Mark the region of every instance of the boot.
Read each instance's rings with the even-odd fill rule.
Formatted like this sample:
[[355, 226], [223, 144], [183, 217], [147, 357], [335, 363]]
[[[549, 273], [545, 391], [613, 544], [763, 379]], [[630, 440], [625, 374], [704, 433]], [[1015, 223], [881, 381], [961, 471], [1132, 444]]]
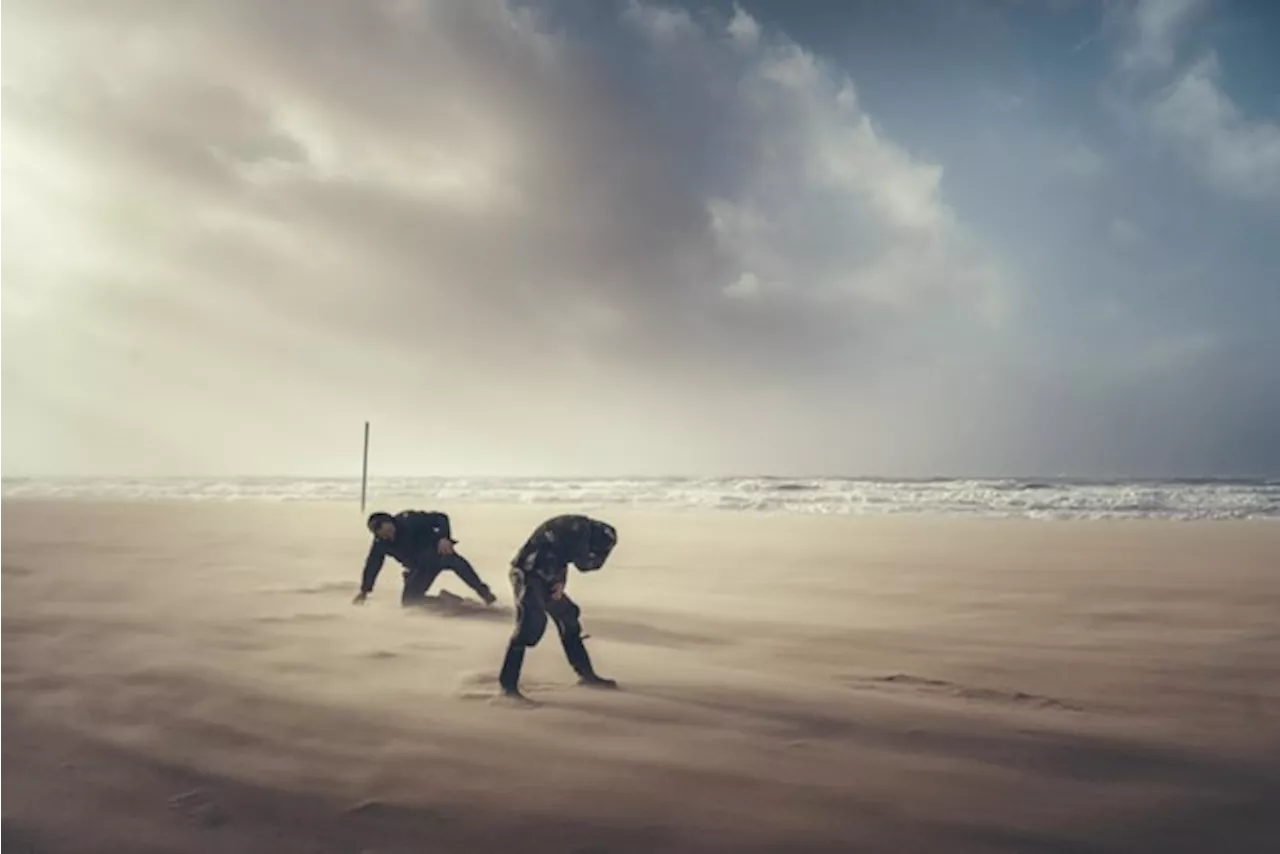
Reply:
[[478, 592], [481, 598], [486, 606], [491, 606], [496, 602], [497, 598], [487, 587]]
[[595, 671], [582, 639], [580, 635], [563, 635], [562, 642], [565, 653], [572, 667], [579, 677], [579, 684], [590, 687], [612, 689], [619, 687], [615, 680], [599, 676]]
[[503, 694], [514, 697], [522, 697], [518, 688], [519, 679], [525, 655], [525, 647], [513, 643], [508, 647], [499, 677], [499, 682]]

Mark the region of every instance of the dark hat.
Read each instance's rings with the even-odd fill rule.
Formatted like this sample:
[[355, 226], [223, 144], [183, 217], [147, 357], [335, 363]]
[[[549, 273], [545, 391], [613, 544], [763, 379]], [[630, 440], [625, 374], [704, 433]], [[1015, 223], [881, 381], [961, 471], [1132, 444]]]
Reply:
[[579, 569], [583, 571], [595, 571], [602, 567], [617, 543], [617, 533], [613, 526], [600, 520], [590, 519], [587, 539], [583, 553], [575, 562]]

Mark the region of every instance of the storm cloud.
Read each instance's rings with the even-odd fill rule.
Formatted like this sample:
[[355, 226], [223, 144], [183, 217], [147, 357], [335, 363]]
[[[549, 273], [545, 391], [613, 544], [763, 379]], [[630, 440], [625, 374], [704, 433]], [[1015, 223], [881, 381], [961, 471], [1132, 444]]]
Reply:
[[[1239, 467], [1229, 450], [1277, 412], [1275, 383], [1262, 372], [1239, 374], [1240, 342], [1174, 329], [1148, 335], [1106, 334], [1094, 353], [1054, 352], [1035, 331], [1039, 273], [949, 202], [944, 164], [895, 140], [864, 103], [857, 80], [839, 65], [740, 7], [692, 10], [634, 2], [593, 7], [486, 2], [11, 2], [4, 48], [4, 415], [6, 472], [277, 473], [342, 471], [362, 419], [374, 420], [383, 472], [898, 471]], [[1193, 133], [1199, 65], [1150, 109], [1153, 123], [1189, 145], [1217, 145]], [[1144, 68], [1169, 65], [1176, 21], [1151, 23], [1130, 53]], [[1187, 420], [1213, 390], [1228, 409], [1253, 400], [1249, 421]], [[1245, 168], [1215, 152], [1209, 174], [1234, 186], [1251, 180]], [[1171, 437], [1152, 454], [1152, 433]]]

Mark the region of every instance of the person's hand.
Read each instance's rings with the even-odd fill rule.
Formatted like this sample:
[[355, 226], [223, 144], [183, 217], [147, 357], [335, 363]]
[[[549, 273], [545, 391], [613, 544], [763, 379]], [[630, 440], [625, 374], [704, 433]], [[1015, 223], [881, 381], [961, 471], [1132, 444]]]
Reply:
[[362, 590], [353, 598], [352, 603], [354, 605], [362, 605], [366, 601], [368, 593]]
[[553, 600], [559, 600], [563, 598], [565, 585], [564, 582], [555, 582], [550, 589], [550, 595]]
[[453, 554], [454, 550], [452, 541], [446, 537], [442, 537], [437, 544], [437, 551], [439, 555], [444, 556]]

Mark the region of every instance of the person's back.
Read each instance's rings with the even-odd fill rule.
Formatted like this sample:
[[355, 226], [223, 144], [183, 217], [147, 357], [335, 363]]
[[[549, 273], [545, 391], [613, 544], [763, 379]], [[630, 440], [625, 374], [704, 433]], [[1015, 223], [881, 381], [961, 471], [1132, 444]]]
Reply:
[[539, 575], [552, 584], [563, 584], [567, 576], [567, 567], [588, 548], [592, 522], [589, 517], [573, 514], [566, 514], [543, 521], [530, 535], [512, 561], [512, 566]]
[[407, 568], [412, 569], [417, 562], [434, 557], [437, 553], [439, 541], [444, 538], [456, 543], [452, 538], [449, 520], [446, 514], [432, 511], [408, 510], [399, 513], [392, 517], [396, 532], [394, 538], [389, 540], [376, 539], [374, 544], [380, 544], [386, 555], [395, 559]]

